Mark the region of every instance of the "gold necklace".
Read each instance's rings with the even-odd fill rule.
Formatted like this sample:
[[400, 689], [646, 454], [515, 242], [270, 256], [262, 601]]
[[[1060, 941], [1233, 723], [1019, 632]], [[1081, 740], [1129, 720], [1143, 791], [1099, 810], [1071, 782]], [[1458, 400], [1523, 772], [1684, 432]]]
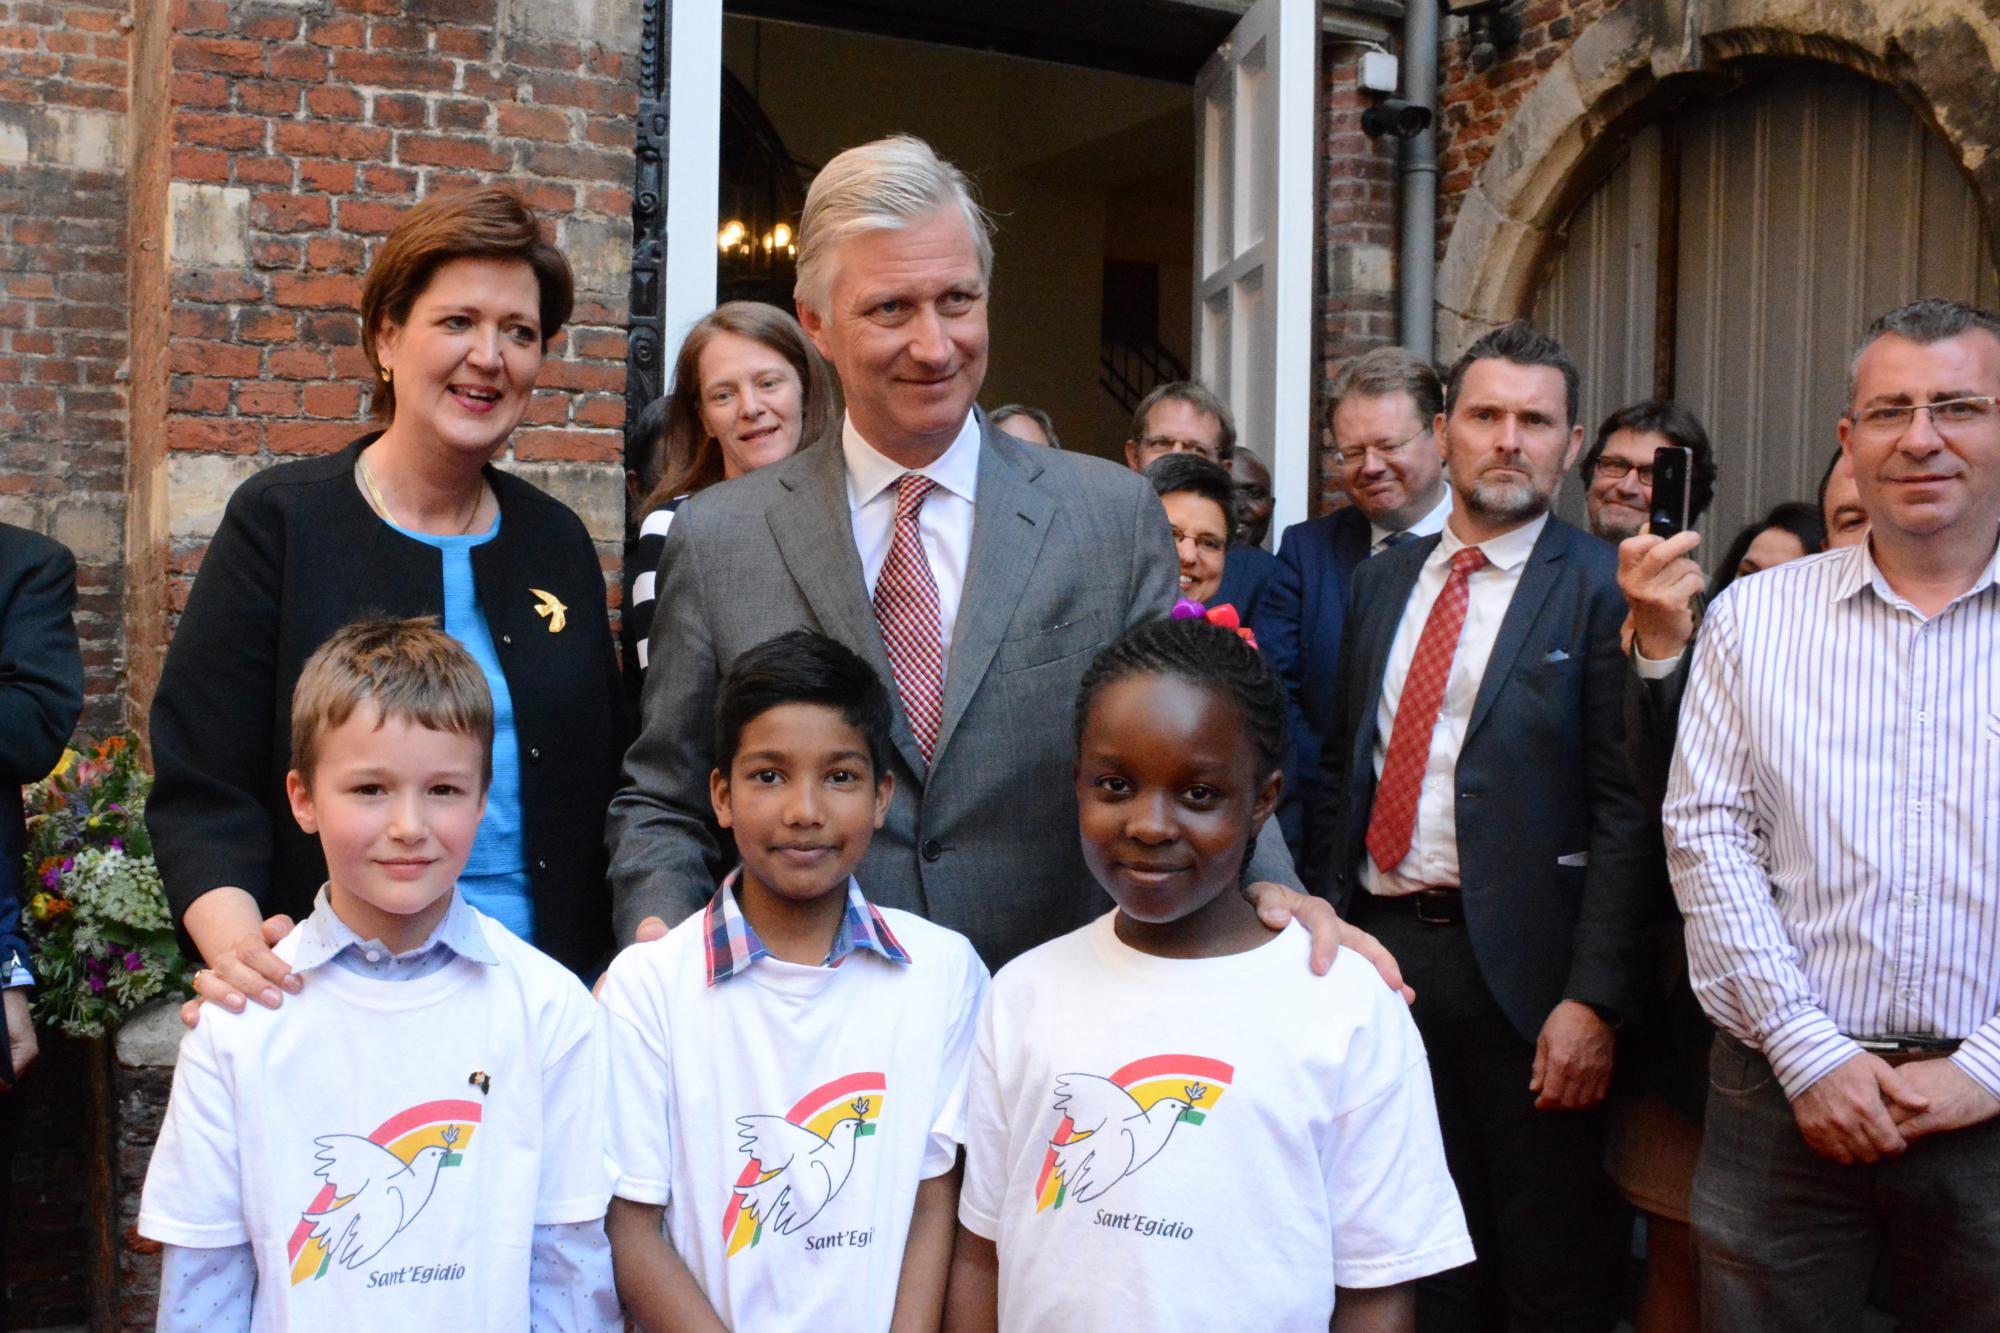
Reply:
[[[380, 516], [393, 525], [410, 531], [414, 531], [394, 518], [363, 456], [357, 458], [357, 468], [367, 493]], [[465, 535], [469, 533], [483, 501], [483, 481], [480, 491], [475, 494], [473, 505], [457, 535]]]

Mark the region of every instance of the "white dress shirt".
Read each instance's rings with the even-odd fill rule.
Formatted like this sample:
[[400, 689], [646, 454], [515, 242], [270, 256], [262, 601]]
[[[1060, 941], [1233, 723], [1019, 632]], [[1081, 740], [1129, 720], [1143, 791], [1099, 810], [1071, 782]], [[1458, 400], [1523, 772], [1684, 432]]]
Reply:
[[1685, 920], [1692, 986], [1712, 1020], [1766, 1055], [1788, 1095], [1796, 1096], [1858, 1050], [1851, 1038], [1936, 1037], [1963, 1041], [1953, 1060], [1988, 1091], [2000, 1096], [2000, 586], [2000, 554], [1967, 592], [1929, 619], [1887, 585], [1866, 543], [1785, 564], [1733, 583], [1711, 607], [1696, 643], [1664, 809], [1669, 868]]
[[1414, 522], [1406, 529], [1391, 529], [1370, 522], [1370, 542], [1369, 552], [1371, 556], [1383, 552], [1389, 538], [1402, 531], [1406, 531], [1416, 537], [1425, 537], [1442, 531], [1452, 508], [1452, 488], [1447, 484], [1443, 488], [1441, 497], [1429, 512]]
[[[1489, 563], [1469, 576], [1467, 611], [1434, 729], [1419, 796], [1410, 850], [1390, 873], [1379, 870], [1371, 857], [1363, 857], [1361, 886], [1380, 896], [1401, 896], [1426, 887], [1454, 887], [1460, 884], [1455, 817], [1455, 768], [1487, 663], [1529, 555], [1549, 520], [1546, 512], [1529, 523], [1478, 544]], [[1447, 579], [1451, 558], [1467, 545], [1447, 523], [1439, 543], [1426, 560], [1406, 606], [1387, 660], [1377, 711], [1373, 769], [1380, 783], [1401, 695], [1423, 628]]]
[[978, 415], [969, 412], [964, 426], [944, 453], [927, 466], [910, 470], [879, 453], [857, 431], [850, 417], [844, 417], [842, 440], [854, 537], [870, 599], [893, 542], [897, 502], [897, 482], [906, 471], [917, 471], [937, 483], [919, 513], [919, 531], [939, 596], [942, 648], [948, 669], [954, 627], [966, 580], [974, 520], [981, 436]]

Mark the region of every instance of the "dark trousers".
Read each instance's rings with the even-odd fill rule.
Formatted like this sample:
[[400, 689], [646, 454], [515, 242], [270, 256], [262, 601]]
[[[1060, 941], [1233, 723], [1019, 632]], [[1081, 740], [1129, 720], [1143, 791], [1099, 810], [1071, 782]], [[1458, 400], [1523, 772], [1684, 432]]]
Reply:
[[1480, 973], [1464, 924], [1436, 926], [1365, 905], [1356, 908], [1360, 922], [1392, 952], [1418, 996], [1412, 1012], [1427, 1049], [1448, 1165], [1465, 1210], [1478, 1261], [1418, 1282], [1418, 1333], [1602, 1333], [1612, 1327], [1629, 1230], [1621, 1226], [1622, 1208], [1603, 1168], [1605, 1121], [1602, 1107], [1580, 1112], [1535, 1110], [1529, 1089], [1534, 1051], [1504, 1015]]
[[1710, 1093], [1691, 1209], [1699, 1260], [1705, 1326], [1720, 1331], [1747, 1329], [1762, 1333], [1844, 1333], [1862, 1328], [1862, 1310], [1879, 1260], [1887, 1265], [1903, 1330], [2000, 1330], [2000, 1119], [1919, 1140], [1897, 1159], [1843, 1166], [1820, 1156], [1807, 1145], [1767, 1059], [1730, 1038], [1717, 1037], [1710, 1064]]

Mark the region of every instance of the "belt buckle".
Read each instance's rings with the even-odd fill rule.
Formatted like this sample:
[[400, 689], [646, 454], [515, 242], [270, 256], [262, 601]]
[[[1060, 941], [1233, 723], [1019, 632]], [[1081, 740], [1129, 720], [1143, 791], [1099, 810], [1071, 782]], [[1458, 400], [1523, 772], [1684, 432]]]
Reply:
[[1449, 890], [1423, 889], [1414, 894], [1416, 918], [1421, 925], [1440, 926], [1456, 924], [1460, 920], [1458, 894]]

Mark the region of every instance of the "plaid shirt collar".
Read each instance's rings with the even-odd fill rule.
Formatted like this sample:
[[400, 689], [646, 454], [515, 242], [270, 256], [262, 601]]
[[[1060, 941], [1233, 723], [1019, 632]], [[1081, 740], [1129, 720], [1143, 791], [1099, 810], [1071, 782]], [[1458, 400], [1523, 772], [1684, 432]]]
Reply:
[[[758, 960], [771, 956], [743, 915], [733, 890], [740, 870], [731, 872], [704, 910], [703, 918], [708, 986], [713, 986], [747, 969]], [[823, 965], [836, 968], [857, 949], [869, 949], [891, 962], [907, 964], [911, 958], [893, 934], [879, 911], [865, 899], [855, 877], [848, 878], [846, 906], [833, 944]]]

